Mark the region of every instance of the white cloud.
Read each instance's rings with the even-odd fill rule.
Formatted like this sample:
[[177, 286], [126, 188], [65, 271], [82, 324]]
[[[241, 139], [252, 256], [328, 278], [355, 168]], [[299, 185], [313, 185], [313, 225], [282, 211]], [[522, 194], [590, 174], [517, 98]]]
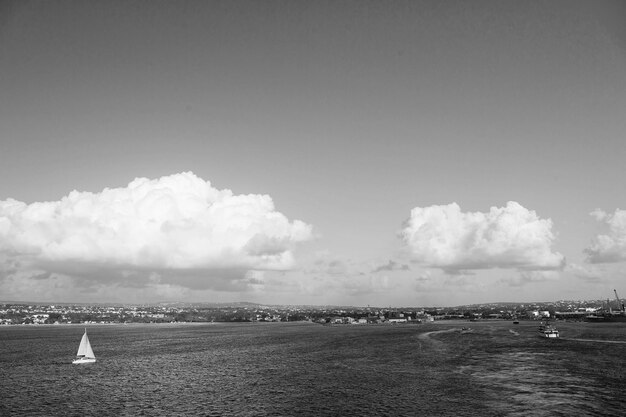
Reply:
[[598, 221], [602, 221], [606, 219], [608, 215], [604, 210], [598, 208], [593, 211], [589, 214], [593, 217]]
[[[298, 220], [290, 221], [281, 213], [275, 210], [272, 199], [266, 195], [234, 195], [229, 189], [219, 190], [192, 173], [188, 172], [155, 179], [138, 178], [123, 188], [108, 188], [99, 193], [73, 191], [58, 201], [27, 204], [11, 199], [0, 201], [0, 255], [39, 268], [43, 266], [49, 270], [64, 270], [75, 268], [83, 274], [91, 268], [120, 271], [124, 270], [139, 271], [192, 271], [197, 275], [206, 275], [203, 271], [236, 271], [239, 278], [249, 270], [287, 270], [294, 266], [293, 245], [312, 238], [311, 226]], [[134, 274], [126, 274], [127, 279]]]
[[477, 212], [462, 212], [457, 203], [414, 208], [401, 233], [414, 261], [432, 267], [440, 268], [452, 273], [462, 270], [497, 268], [515, 268], [529, 270], [560, 269], [565, 263], [564, 257], [560, 253], [550, 251], [554, 238], [551, 219], [539, 219], [535, 212], [527, 209], [515, 202], [508, 202], [504, 208], [492, 207], [487, 213]]
[[612, 215], [608, 214], [601, 210], [597, 209], [590, 213], [597, 221], [602, 222], [609, 228], [608, 233], [599, 235], [595, 237], [590, 247], [586, 248], [587, 260], [592, 263], [608, 263], [626, 261], [626, 210], [616, 209]]

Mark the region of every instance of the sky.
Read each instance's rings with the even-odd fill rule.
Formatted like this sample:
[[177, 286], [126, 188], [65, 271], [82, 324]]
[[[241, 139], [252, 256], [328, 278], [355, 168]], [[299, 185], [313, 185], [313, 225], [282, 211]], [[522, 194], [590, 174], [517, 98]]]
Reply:
[[626, 296], [626, 25], [626, 3], [619, 1], [175, 1], [0, 1], [0, 300], [67, 302], [247, 301], [268, 304], [407, 306], [452, 306], [472, 303], [545, 301], [613, 298], [613, 288]]

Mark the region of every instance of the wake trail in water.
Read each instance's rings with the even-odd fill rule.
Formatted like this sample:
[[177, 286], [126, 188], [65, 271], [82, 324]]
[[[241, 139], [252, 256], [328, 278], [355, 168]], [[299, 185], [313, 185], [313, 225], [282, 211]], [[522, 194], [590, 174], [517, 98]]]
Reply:
[[559, 339], [569, 341], [590, 342], [602, 343], [619, 344], [626, 344], [626, 341], [605, 340], [599, 339], [590, 339], [570, 338], [562, 338], [562, 337]]

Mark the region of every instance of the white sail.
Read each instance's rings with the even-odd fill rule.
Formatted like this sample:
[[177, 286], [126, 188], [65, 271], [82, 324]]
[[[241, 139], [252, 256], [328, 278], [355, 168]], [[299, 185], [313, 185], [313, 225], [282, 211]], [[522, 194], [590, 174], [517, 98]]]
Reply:
[[95, 356], [89, 341], [86, 330], [81, 340], [77, 354], [77, 357], [94, 358], [95, 358]]

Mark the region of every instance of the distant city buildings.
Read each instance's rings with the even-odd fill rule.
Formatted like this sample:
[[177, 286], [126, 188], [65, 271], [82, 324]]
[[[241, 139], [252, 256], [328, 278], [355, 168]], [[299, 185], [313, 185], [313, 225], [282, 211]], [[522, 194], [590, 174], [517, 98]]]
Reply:
[[270, 322], [309, 321], [323, 324], [340, 325], [395, 324], [414, 324], [440, 320], [458, 319], [477, 320], [517, 319], [538, 320], [547, 318], [568, 319], [580, 319], [602, 308], [603, 300], [591, 301], [561, 301], [549, 303], [497, 303], [440, 308], [397, 308], [351, 307], [295, 306], [270, 306], [245, 303], [235, 303], [228, 305], [169, 303], [150, 305], [55, 305], [36, 304], [32, 305], [15, 303], [0, 304], [0, 325], [17, 325], [70, 324], [81, 323], [98, 324], [121, 323], [168, 323], [191, 322]]

